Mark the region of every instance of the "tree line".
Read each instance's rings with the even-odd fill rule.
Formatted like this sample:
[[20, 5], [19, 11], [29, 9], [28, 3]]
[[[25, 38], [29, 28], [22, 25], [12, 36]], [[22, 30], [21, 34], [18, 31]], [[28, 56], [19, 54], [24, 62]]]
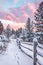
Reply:
[[16, 38], [19, 38], [21, 36], [24, 40], [27, 39], [28, 41], [32, 41], [35, 36], [38, 40], [38, 42], [43, 44], [43, 2], [42, 2], [40, 3], [38, 8], [34, 14], [35, 19], [36, 23], [33, 22], [35, 21], [30, 21], [32, 20], [28, 17], [25, 27], [25, 29], [19, 28], [19, 29], [15, 31], [13, 28], [11, 31], [9, 23], [7, 27], [5, 31], [4, 28], [4, 27], [2, 23], [1, 22], [0, 20], [0, 36], [3, 32], [3, 30], [5, 34], [8, 34], [6, 35], [8, 38], [13, 34], [15, 34]]

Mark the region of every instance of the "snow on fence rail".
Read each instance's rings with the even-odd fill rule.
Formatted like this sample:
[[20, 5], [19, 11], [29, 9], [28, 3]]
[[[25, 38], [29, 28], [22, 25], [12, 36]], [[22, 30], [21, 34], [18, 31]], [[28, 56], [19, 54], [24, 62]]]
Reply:
[[[21, 42], [20, 40], [18, 41], [17, 39], [17, 44], [21, 50], [23, 52], [28, 56], [32, 58], [34, 62], [33, 61], [33, 65], [37, 65], [38, 62], [39, 65], [43, 65], [43, 45], [38, 43], [38, 42], [35, 38], [35, 40], [32, 41], [34, 42]], [[34, 43], [34, 44], [33, 45], [33, 43]]]

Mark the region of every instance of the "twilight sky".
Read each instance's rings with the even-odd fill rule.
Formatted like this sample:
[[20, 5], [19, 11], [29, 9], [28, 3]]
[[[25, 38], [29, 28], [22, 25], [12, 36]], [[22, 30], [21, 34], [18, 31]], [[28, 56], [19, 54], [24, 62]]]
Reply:
[[[15, 28], [17, 29], [18, 28], [20, 27], [19, 24], [21, 25], [21, 27], [25, 24], [26, 21], [27, 21], [27, 19], [29, 17], [31, 18], [31, 20], [33, 20], [34, 21], [34, 13], [36, 10], [40, 2], [43, 1], [43, 0], [0, 0], [0, 19], [9, 20], [12, 21], [12, 23], [14, 23], [14, 26], [16, 26]], [[3, 21], [3, 23], [6, 23]], [[18, 26], [16, 24], [18, 24]], [[16, 24], [15, 24], [16, 21]], [[7, 22], [7, 21], [6, 22]], [[9, 23], [9, 22], [8, 22]], [[22, 23], [22, 24], [21, 23]], [[5, 25], [6, 25], [6, 24]], [[14, 27], [13, 28], [14, 28]]]

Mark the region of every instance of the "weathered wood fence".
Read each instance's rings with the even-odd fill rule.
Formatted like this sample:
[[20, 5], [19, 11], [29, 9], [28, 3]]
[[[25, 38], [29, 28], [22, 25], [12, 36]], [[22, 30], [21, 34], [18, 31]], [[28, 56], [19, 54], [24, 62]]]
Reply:
[[20, 48], [22, 52], [23, 52], [32, 59], [33, 59], [33, 65], [43, 65], [43, 45], [39, 44], [36, 38], [35, 40], [34, 38], [33, 42], [22, 42], [19, 40], [17, 40], [17, 44], [19, 48], [19, 50]]

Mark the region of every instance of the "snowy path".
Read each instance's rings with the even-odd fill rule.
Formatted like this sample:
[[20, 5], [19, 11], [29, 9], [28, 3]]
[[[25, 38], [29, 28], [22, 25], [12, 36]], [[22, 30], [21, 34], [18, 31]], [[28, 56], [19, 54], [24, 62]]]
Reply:
[[27, 56], [23, 53], [22, 54], [21, 50], [17, 47], [16, 40], [11, 40], [11, 44], [10, 42], [9, 45], [7, 49], [5, 54], [4, 55], [0, 55], [0, 65], [33, 65], [33, 62], [31, 58]]

